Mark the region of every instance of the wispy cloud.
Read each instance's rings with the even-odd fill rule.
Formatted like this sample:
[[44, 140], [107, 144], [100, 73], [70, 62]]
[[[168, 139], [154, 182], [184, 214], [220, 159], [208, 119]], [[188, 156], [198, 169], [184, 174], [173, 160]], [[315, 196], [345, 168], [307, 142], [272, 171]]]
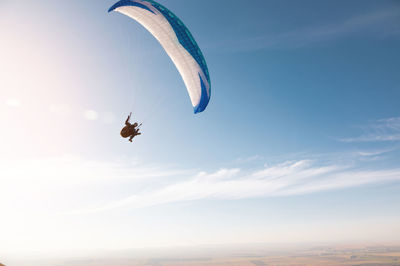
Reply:
[[264, 157], [259, 155], [255, 155], [253, 156], [242, 158], [238, 158], [234, 161], [236, 162], [234, 163], [245, 164], [243, 163], [256, 162], [264, 159]]
[[364, 157], [373, 157], [377, 156], [394, 151], [397, 148], [391, 148], [389, 149], [371, 150], [360, 151], [356, 152], [356, 156], [357, 155]]
[[[199, 169], [185, 169], [174, 166], [148, 165], [135, 160], [122, 159], [111, 161], [94, 161], [75, 156], [65, 156], [57, 158], [42, 158], [13, 161], [5, 159], [0, 163], [0, 198], [5, 205], [7, 198], [13, 198], [19, 202], [26, 204], [26, 198], [37, 199], [37, 202], [29, 201], [33, 208], [39, 208], [51, 197], [54, 206], [58, 206], [58, 212], [65, 214], [87, 214], [108, 211], [116, 209], [134, 209], [173, 203], [180, 203], [198, 200], [232, 200], [273, 197], [282, 197], [320, 192], [325, 191], [393, 181], [400, 181], [400, 168], [373, 168], [370, 164], [364, 167], [362, 163], [343, 164], [343, 162], [333, 159], [329, 161], [316, 159], [310, 160], [292, 160], [251, 169], [242, 164], [238, 167], [224, 168], [214, 171]], [[87, 193], [93, 196], [87, 198]]]
[[365, 133], [360, 136], [352, 138], [344, 138], [339, 141], [346, 142], [375, 142], [400, 141], [400, 117], [393, 117], [395, 118], [383, 119], [379, 120], [376, 122], [371, 124], [364, 128]]
[[395, 8], [391, 9], [379, 10], [369, 13], [356, 15], [347, 19], [324, 25], [318, 25], [276, 34], [266, 34], [242, 40], [237, 40], [229, 45], [223, 43], [224, 50], [233, 51], [243, 51], [258, 50], [272, 48], [292, 48], [301, 47], [310, 44], [323, 41], [327, 41], [344, 37], [358, 32], [363, 33], [367, 32], [376, 34], [381, 37], [388, 37], [397, 35], [400, 31], [400, 24], [395, 22], [400, 20], [400, 8]]
[[186, 180], [168, 184], [161, 188], [146, 191], [146, 193], [139, 193], [123, 199], [115, 201], [100, 207], [96, 208], [71, 212], [70, 214], [93, 213], [123, 208], [124, 209], [141, 208], [164, 204], [209, 199], [235, 200], [253, 198], [287, 196], [312, 193], [329, 190], [346, 188], [369, 184], [392, 181], [396, 180], [400, 182], [400, 169], [378, 170], [361, 170], [349, 167], [339, 166], [334, 164], [321, 166], [318, 166], [317, 162], [308, 160], [287, 162], [255, 171], [245, 171], [238, 169], [223, 169], [213, 173], [201, 172]]

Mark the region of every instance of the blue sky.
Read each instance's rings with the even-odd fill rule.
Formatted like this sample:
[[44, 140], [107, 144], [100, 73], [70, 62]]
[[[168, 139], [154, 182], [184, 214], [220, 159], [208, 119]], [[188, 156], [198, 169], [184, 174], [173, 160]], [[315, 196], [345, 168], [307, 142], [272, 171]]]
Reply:
[[[398, 1], [254, 1], [250, 4], [235, 0], [223, 1], [168, 0], [160, 1], [180, 17], [191, 30], [206, 57], [212, 81], [212, 99], [205, 113], [194, 115], [183, 83], [175, 67], [155, 39], [138, 24], [121, 14], [106, 12], [114, 1], [16, 1], [2, 0], [0, 5], [3, 15], [0, 19], [3, 40], [0, 44], [0, 83], [1, 117], [4, 127], [1, 140], [0, 206], [7, 217], [0, 228], [7, 240], [1, 246], [11, 253], [17, 249], [32, 251], [31, 242], [39, 232], [46, 236], [36, 249], [42, 251], [53, 249], [89, 249], [226, 243], [328, 241], [392, 241], [399, 239], [400, 173], [399, 161], [400, 135], [400, 74], [400, 5]], [[144, 122], [143, 134], [131, 144], [118, 136], [127, 114], [134, 111], [134, 118]], [[75, 246], [70, 243], [77, 239], [81, 242]], [[98, 242], [113, 242], [113, 247]], [[38, 212], [46, 218], [36, 218]]]

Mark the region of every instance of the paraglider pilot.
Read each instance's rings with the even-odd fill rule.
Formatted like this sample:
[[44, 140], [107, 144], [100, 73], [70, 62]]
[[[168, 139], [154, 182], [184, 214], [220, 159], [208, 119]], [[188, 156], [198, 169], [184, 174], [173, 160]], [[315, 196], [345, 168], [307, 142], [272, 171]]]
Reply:
[[129, 136], [129, 141], [132, 142], [132, 139], [136, 136], [142, 134], [139, 132], [139, 128], [141, 125], [142, 124], [138, 125], [137, 121], [133, 124], [132, 124], [129, 122], [132, 114], [131, 112], [130, 114], [126, 120], [125, 122], [125, 126], [121, 131], [121, 133], [120, 133], [123, 138], [128, 138]]

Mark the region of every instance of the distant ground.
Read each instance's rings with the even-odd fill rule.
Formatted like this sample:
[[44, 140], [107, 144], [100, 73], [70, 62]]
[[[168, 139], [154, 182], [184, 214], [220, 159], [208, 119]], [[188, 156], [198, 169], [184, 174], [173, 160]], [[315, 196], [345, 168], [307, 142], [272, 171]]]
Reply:
[[266, 247], [258, 246], [241, 248], [237, 247], [222, 247], [190, 249], [175, 250], [129, 251], [125, 251], [118, 254], [101, 255], [101, 257], [92, 256], [87, 258], [83, 257], [69, 258], [69, 259], [41, 261], [9, 262], [9, 265], [50, 266], [58, 265], [69, 266], [132, 266], [136, 265], [159, 266], [251, 266], [282, 266], [286, 265], [299, 266], [321, 265], [331, 266], [344, 265], [367, 266], [400, 266], [400, 246], [358, 246], [336, 247], [322, 246], [310, 248], [290, 248], [286, 249], [270, 246]]

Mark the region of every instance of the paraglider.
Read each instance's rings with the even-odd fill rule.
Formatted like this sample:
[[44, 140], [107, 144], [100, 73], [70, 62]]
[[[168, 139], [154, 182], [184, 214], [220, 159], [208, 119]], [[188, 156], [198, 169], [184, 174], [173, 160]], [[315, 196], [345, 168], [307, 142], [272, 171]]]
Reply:
[[136, 136], [142, 134], [139, 132], [140, 126], [143, 124], [138, 125], [137, 121], [133, 124], [130, 123], [130, 119], [132, 114], [131, 112], [130, 114], [126, 120], [125, 122], [125, 126], [121, 131], [121, 133], [120, 133], [123, 138], [128, 138], [129, 136], [129, 141], [132, 142], [132, 139]]
[[195, 114], [202, 112], [205, 110], [210, 100], [211, 92], [211, 83], [207, 65], [204, 57], [198, 45], [190, 32], [180, 19], [165, 7], [158, 3], [152, 0], [121, 0], [112, 6], [109, 11], [117, 11], [135, 20], [143, 26], [158, 40], [177, 68], [183, 80], [186, 87], [194, 109]]

